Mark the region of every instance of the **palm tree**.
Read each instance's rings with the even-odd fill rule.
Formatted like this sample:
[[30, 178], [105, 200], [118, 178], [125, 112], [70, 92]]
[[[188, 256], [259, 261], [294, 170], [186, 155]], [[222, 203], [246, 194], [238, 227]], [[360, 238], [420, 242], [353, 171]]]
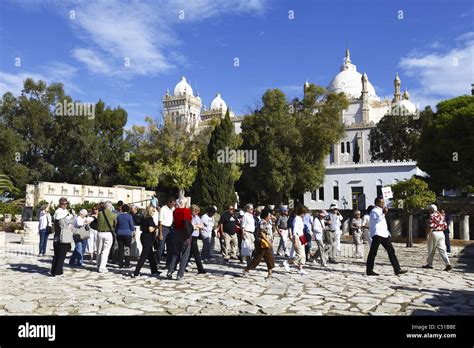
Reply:
[[14, 186], [13, 182], [12, 182], [8, 176], [4, 174], [0, 174], [0, 196], [2, 196], [6, 193], [10, 193], [12, 195], [16, 195], [20, 194], [20, 190]]

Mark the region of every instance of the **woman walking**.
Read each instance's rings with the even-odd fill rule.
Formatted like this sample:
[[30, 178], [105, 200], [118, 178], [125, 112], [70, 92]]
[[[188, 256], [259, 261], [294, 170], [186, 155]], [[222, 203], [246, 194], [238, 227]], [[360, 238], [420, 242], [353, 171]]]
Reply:
[[87, 251], [90, 255], [91, 260], [94, 260], [96, 256], [97, 251], [97, 247], [98, 225], [98, 214], [100, 209], [100, 205], [96, 205], [92, 208], [92, 212], [89, 216], [93, 219], [89, 225], [90, 231], [90, 236], [88, 240], [87, 247]]
[[152, 275], [159, 275], [155, 256], [153, 252], [153, 247], [156, 237], [157, 226], [154, 221], [154, 217], [156, 209], [153, 205], [149, 205], [147, 209], [146, 215], [142, 221], [141, 230], [140, 240], [142, 244], [142, 251], [134, 272], [131, 276], [133, 278], [140, 276], [140, 271], [144, 264], [146, 259], [149, 261]]
[[267, 265], [267, 269], [268, 273], [266, 279], [270, 278], [275, 267], [273, 255], [272, 245], [270, 239], [272, 232], [272, 226], [270, 222], [271, 216], [270, 212], [267, 210], [262, 210], [260, 217], [260, 227], [257, 238], [258, 243], [255, 243], [256, 248], [255, 251], [255, 255], [249, 265], [244, 269], [243, 274], [245, 277], [249, 277], [249, 271], [256, 268], [263, 259], [264, 259]]
[[46, 252], [47, 244], [48, 237], [52, 230], [52, 220], [51, 215], [49, 212], [49, 204], [44, 204], [41, 208], [39, 215], [39, 231], [40, 239], [39, 248], [39, 252], [38, 256], [44, 256]]
[[130, 268], [131, 247], [132, 237], [133, 232], [135, 227], [132, 215], [129, 213], [130, 209], [128, 205], [122, 205], [122, 214], [117, 215], [117, 220], [116, 231], [118, 246], [118, 260], [119, 268]]

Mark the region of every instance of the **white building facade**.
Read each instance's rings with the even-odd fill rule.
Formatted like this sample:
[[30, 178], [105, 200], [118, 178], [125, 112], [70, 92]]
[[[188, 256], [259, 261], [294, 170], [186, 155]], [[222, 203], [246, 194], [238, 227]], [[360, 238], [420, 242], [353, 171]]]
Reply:
[[338, 143], [332, 145], [330, 154], [326, 160], [326, 169], [325, 180], [322, 186], [312, 192], [304, 193], [304, 204], [310, 209], [328, 209], [331, 204], [337, 204], [340, 209], [365, 209], [369, 205], [373, 204], [375, 198], [381, 195], [381, 188], [410, 178], [415, 175], [425, 175], [410, 158], [403, 161], [377, 162], [371, 160], [369, 133], [384, 116], [389, 113], [394, 117], [401, 115], [417, 115], [418, 109], [409, 99], [409, 95], [406, 89], [402, 96], [400, 92], [401, 81], [397, 74], [394, 81], [394, 99], [379, 98], [376, 93], [366, 74], [359, 73], [355, 65], [351, 62], [349, 49], [347, 49], [344, 61], [339, 73], [334, 77], [327, 88], [330, 92], [343, 93], [348, 97], [350, 103], [348, 108], [342, 112], [342, 120], [346, 129], [343, 139]]
[[141, 208], [145, 208], [150, 199], [154, 196], [155, 192], [146, 190], [142, 187], [123, 185], [116, 185], [112, 187], [108, 187], [85, 185], [64, 183], [46, 182], [39, 182], [35, 185], [29, 184], [26, 188], [26, 196], [25, 207], [31, 207], [36, 206], [39, 202], [44, 201], [57, 205], [61, 197], [65, 197], [71, 205], [82, 204], [85, 202], [94, 203], [98, 203], [108, 200], [115, 203], [121, 200], [126, 204], [134, 203]]

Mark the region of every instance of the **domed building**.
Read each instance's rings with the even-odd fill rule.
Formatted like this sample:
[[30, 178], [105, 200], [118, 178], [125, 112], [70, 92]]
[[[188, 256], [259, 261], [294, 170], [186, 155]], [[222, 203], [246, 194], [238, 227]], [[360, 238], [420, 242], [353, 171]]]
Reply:
[[[185, 125], [188, 131], [193, 128], [198, 131], [207, 126], [208, 121], [214, 118], [220, 118], [224, 117], [229, 107], [218, 92], [216, 96], [211, 103], [209, 109], [203, 104], [199, 94], [194, 97], [194, 92], [191, 86], [188, 82], [185, 76], [182, 76], [180, 81], [176, 85], [172, 96], [167, 89], [163, 102], [163, 114], [165, 118], [172, 118], [175, 123]], [[233, 123], [239, 123], [235, 125], [236, 131], [240, 133], [240, 123], [242, 118], [234, 117], [234, 113], [229, 109], [230, 116]]]
[[409, 95], [407, 90], [401, 95], [400, 91], [401, 81], [397, 73], [394, 82], [394, 96], [392, 100], [378, 97], [375, 90], [366, 73], [361, 74], [351, 60], [349, 49], [346, 49], [344, 62], [336, 76], [332, 79], [327, 88], [330, 92], [339, 93], [344, 93], [349, 100], [349, 106], [342, 114], [342, 119], [346, 129], [344, 138], [337, 144], [332, 145], [330, 154], [326, 160], [326, 172], [324, 184], [313, 192], [307, 192], [304, 196], [304, 204], [311, 209], [327, 209], [333, 202], [343, 209], [364, 209], [373, 202], [376, 197], [382, 195], [382, 187], [407, 179], [415, 175], [424, 175], [412, 159], [394, 162], [376, 162], [371, 159], [369, 133], [387, 113], [395, 117], [402, 115], [415, 115], [418, 111], [416, 107], [409, 99]]

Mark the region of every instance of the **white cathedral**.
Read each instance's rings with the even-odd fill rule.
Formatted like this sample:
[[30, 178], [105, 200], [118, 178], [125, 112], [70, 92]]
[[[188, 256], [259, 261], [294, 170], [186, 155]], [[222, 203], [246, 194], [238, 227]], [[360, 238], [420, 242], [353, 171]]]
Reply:
[[[345, 60], [338, 73], [327, 86], [328, 91], [339, 93], [343, 91], [350, 101], [349, 107], [342, 114], [342, 119], [346, 129], [345, 135], [341, 142], [331, 147], [331, 152], [327, 158], [324, 184], [313, 192], [305, 193], [303, 199], [305, 205], [310, 209], [326, 209], [334, 202], [341, 209], [364, 209], [373, 202], [376, 197], [382, 194], [382, 187], [407, 179], [415, 175], [424, 175], [413, 160], [383, 162], [371, 160], [369, 134], [383, 116], [389, 113], [394, 117], [401, 115], [416, 115], [419, 111], [411, 101], [407, 89], [402, 95], [400, 91], [401, 81], [397, 74], [394, 81], [394, 96], [391, 100], [378, 97], [366, 74], [359, 73], [355, 65], [351, 62], [349, 49], [346, 49]], [[208, 109], [203, 105], [199, 94], [194, 96], [192, 87], [183, 76], [174, 89], [173, 96], [167, 91], [163, 100], [163, 117], [172, 117], [174, 122], [185, 124], [188, 130], [194, 127], [198, 130], [203, 128], [210, 119], [217, 117], [222, 118], [227, 110], [227, 105], [218, 92]], [[240, 133], [243, 116], [235, 116], [229, 108], [229, 113], [236, 133]], [[310, 84], [306, 81], [303, 88], [303, 92]]]

